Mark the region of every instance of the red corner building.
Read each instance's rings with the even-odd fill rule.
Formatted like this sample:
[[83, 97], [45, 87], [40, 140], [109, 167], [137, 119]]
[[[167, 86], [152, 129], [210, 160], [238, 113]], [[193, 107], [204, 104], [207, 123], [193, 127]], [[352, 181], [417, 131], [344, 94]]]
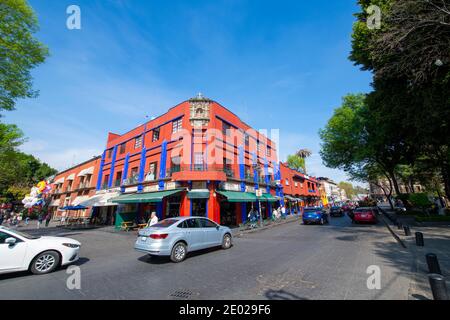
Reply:
[[200, 95], [173, 107], [164, 114], [122, 134], [108, 133], [105, 150], [99, 159], [87, 163], [95, 169], [90, 177], [90, 188], [94, 182], [95, 188], [78, 196], [88, 196], [75, 202], [76, 196], [57, 198], [60, 193], [68, 193], [67, 187], [69, 176], [76, 185], [82, 182], [78, 180], [79, 171], [84, 170], [84, 165], [59, 174], [55, 179], [56, 191], [54, 197], [55, 205], [70, 207], [78, 205], [86, 207], [86, 215], [90, 215], [93, 220], [109, 224], [113, 223], [119, 228], [124, 221], [142, 224], [147, 222], [151, 213], [155, 211], [160, 219], [177, 216], [204, 216], [224, 225], [234, 226], [246, 221], [249, 212], [252, 208], [261, 211], [265, 218], [270, 216], [274, 206], [283, 204], [277, 155], [277, 147], [273, 141], [245, 123], [236, 115], [218, 103]]

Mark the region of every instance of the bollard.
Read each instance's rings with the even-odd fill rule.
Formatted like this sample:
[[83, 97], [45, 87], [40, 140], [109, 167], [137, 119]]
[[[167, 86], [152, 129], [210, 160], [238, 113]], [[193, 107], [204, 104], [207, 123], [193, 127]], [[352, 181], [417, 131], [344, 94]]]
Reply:
[[424, 238], [423, 233], [419, 232], [417, 232], [415, 233], [416, 239], [416, 245], [420, 247], [424, 247]]
[[448, 297], [445, 278], [442, 275], [438, 274], [429, 274], [429, 281], [433, 296], [434, 300], [449, 300]]
[[403, 225], [401, 223], [397, 223], [398, 230], [402, 230], [403, 229]]
[[409, 226], [405, 226], [403, 227], [405, 234], [405, 236], [411, 236], [411, 231]]
[[426, 255], [426, 260], [428, 265], [429, 273], [432, 274], [437, 274], [442, 275], [442, 274], [437, 256], [435, 254], [431, 253], [430, 253]]

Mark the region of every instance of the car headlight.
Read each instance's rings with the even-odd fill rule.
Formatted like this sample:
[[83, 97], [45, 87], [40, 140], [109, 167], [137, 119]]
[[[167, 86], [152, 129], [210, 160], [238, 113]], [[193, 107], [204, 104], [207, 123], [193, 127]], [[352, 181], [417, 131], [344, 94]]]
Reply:
[[80, 246], [81, 245], [70, 243], [63, 243], [63, 247], [64, 246], [71, 248], [79, 248]]

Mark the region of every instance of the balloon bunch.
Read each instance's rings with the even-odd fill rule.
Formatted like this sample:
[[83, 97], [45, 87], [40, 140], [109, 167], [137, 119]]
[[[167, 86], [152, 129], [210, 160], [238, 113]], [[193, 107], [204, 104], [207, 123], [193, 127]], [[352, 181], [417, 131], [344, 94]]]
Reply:
[[45, 200], [44, 199], [44, 195], [48, 194], [51, 190], [51, 186], [47, 181], [42, 181], [37, 184], [37, 186], [31, 188], [31, 190], [30, 194], [25, 197], [22, 201], [22, 204], [23, 202], [25, 208], [29, 209], [35, 206], [39, 206], [43, 204], [44, 204]]

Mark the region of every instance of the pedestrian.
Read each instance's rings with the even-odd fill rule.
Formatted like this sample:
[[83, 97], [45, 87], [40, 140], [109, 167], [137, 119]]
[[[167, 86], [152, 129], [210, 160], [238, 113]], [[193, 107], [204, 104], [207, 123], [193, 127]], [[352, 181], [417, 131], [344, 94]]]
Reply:
[[40, 227], [42, 223], [43, 219], [43, 215], [40, 213], [38, 216], [37, 225], [37, 229], [40, 229]]
[[22, 219], [22, 215], [23, 214], [19, 213], [17, 215], [17, 226], [18, 228], [20, 224], [23, 218]]
[[0, 212], [0, 227], [3, 223], [4, 217], [4, 213], [2, 209]]
[[46, 227], [48, 227], [51, 220], [51, 214], [52, 213], [48, 212], [45, 221], [46, 219]]
[[25, 225], [28, 226], [29, 224], [29, 222], [30, 218], [28, 214], [27, 213], [25, 220]]
[[281, 214], [283, 219], [286, 219], [286, 207], [283, 205], [281, 208]]
[[148, 223], [148, 227], [150, 227], [158, 223], [158, 218], [156, 214], [156, 212], [152, 212], [151, 215], [150, 219]]
[[277, 212], [276, 208], [274, 208], [272, 214], [272, 219], [273, 221], [277, 221], [278, 219], [278, 210]]

